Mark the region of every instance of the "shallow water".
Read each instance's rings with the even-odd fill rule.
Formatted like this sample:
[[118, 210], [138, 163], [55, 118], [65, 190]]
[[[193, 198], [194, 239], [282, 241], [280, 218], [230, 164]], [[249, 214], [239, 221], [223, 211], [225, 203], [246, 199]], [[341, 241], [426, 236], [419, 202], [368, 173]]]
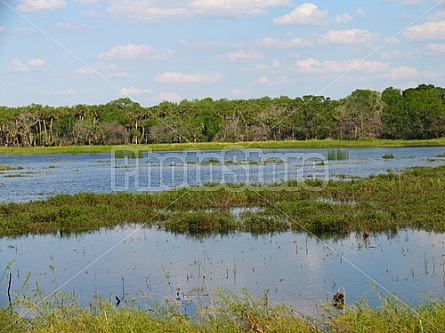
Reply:
[[[197, 298], [197, 288], [203, 288], [205, 294], [203, 301], [208, 303], [215, 288], [227, 288], [238, 293], [243, 287], [256, 297], [266, 294], [272, 303], [291, 305], [298, 311], [314, 315], [318, 306], [331, 303], [332, 295], [339, 289], [346, 293], [347, 303], [354, 302], [365, 296], [373, 306], [378, 304], [378, 294], [392, 293], [408, 304], [417, 304], [425, 299], [424, 292], [435, 298], [443, 298], [445, 290], [445, 235], [409, 230], [401, 231], [395, 235], [373, 235], [365, 240], [359, 235], [351, 234], [348, 238], [339, 240], [332, 239], [322, 240], [307, 235], [288, 232], [274, 235], [255, 236], [243, 233], [199, 239], [128, 225], [127, 227], [75, 235], [42, 235], [13, 238], [2, 238], [0, 242], [0, 269], [4, 269], [13, 259], [11, 268], [13, 297], [22, 286], [28, 271], [32, 275], [25, 289], [30, 292], [37, 282], [46, 294], [59, 290], [80, 296], [81, 302], [87, 304], [96, 293], [115, 303], [115, 296], [147, 302], [178, 298], [184, 309], [192, 311]], [[235, 183], [272, 183], [284, 180], [316, 177], [323, 180], [330, 179], [367, 176], [421, 165], [432, 166], [442, 165], [445, 161], [443, 147], [417, 147], [413, 148], [381, 148], [347, 149], [350, 158], [339, 161], [326, 161], [327, 149], [287, 150], [235, 150], [227, 151], [144, 153], [142, 158], [114, 158], [109, 154], [0, 156], [0, 165], [17, 166], [21, 169], [0, 172], [0, 201], [25, 202], [60, 193], [131, 191], [164, 191], [178, 186], [199, 185], [211, 182], [220, 184]], [[7, 275], [3, 275], [0, 285], [0, 306], [7, 306]], [[232, 210], [234, 216], [239, 216], [243, 208]], [[394, 154], [394, 159], [382, 159], [385, 154]]]
[[[366, 148], [348, 149], [348, 159], [339, 161], [326, 161], [327, 149], [260, 150], [260, 149], [144, 153], [142, 158], [113, 158], [119, 154], [85, 154], [29, 155], [0, 155], [0, 165], [10, 165], [21, 169], [0, 172], [0, 201], [18, 202], [41, 199], [56, 194], [86, 192], [107, 193], [116, 191], [143, 192], [164, 191], [176, 187], [201, 185], [208, 183], [224, 184], [231, 183], [276, 183], [286, 180], [303, 179], [315, 177], [324, 180], [335, 179], [341, 177], [364, 177], [389, 171], [397, 172], [410, 167], [423, 165], [436, 166], [445, 163], [444, 153], [445, 147], [411, 147], [409, 148]], [[394, 159], [382, 159], [384, 154], [392, 154]]]
[[[339, 289], [346, 293], [346, 303], [355, 302], [366, 295], [371, 305], [378, 305], [378, 293], [385, 295], [392, 293], [409, 305], [425, 301], [425, 292], [435, 298], [443, 298], [445, 291], [445, 239], [443, 235], [419, 231], [405, 230], [393, 235], [372, 235], [366, 241], [359, 235], [352, 234], [347, 238], [339, 240], [330, 239], [324, 240], [302, 234], [289, 232], [273, 235], [255, 236], [243, 233], [200, 239], [171, 234], [163, 231], [128, 226], [85, 234], [62, 237], [52, 235], [3, 238], [0, 244], [2, 266], [12, 259], [12, 290], [19, 290], [28, 271], [33, 275], [28, 284], [30, 289], [37, 281], [46, 294], [58, 290], [79, 295], [83, 303], [88, 303], [96, 293], [113, 302], [125, 292], [125, 299], [140, 298], [143, 302], [160, 301], [167, 298], [176, 299], [178, 295], [184, 306], [198, 300], [196, 288], [204, 288], [204, 302], [209, 302], [215, 288], [227, 288], [238, 293], [244, 287], [254, 296], [263, 296], [268, 288], [267, 296], [272, 304], [286, 304], [305, 314], [315, 314], [319, 306], [330, 303], [334, 293]], [[7, 305], [5, 280], [2, 285], [1, 307]]]

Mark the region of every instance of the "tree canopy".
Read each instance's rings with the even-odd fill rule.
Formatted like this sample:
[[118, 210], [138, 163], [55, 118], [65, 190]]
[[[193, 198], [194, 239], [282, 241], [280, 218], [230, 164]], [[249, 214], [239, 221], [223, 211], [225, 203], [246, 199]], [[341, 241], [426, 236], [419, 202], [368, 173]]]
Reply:
[[155, 106], [144, 107], [129, 98], [121, 98], [102, 105], [79, 105], [60, 107], [44, 106], [39, 104], [17, 107], [0, 106], [0, 145], [7, 146], [94, 145], [131, 143], [135, 144], [228, 141], [229, 142], [275, 140], [342, 139], [359, 140], [367, 138], [410, 139], [427, 139], [445, 136], [445, 88], [423, 84], [403, 91], [389, 86], [382, 92], [358, 89], [343, 99], [333, 100], [327, 97], [310, 95], [294, 98], [283, 96], [275, 98], [265, 97], [255, 99], [215, 100], [211, 98], [183, 100], [178, 103], [164, 101]]

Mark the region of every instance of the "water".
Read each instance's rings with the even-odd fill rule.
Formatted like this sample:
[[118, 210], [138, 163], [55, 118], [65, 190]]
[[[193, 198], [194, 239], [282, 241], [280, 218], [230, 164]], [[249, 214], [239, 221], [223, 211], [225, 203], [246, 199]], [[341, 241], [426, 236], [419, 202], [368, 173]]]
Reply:
[[[32, 272], [28, 285], [32, 287], [36, 281], [47, 294], [59, 290], [81, 296], [81, 301], [87, 304], [96, 293], [115, 303], [115, 296], [121, 298], [124, 292], [126, 299], [140, 299], [144, 302], [162, 301], [167, 298], [178, 299], [185, 307], [198, 301], [197, 288], [204, 288], [203, 302], [209, 303], [216, 288], [227, 288], [237, 293], [244, 287], [254, 296], [267, 295], [271, 304], [286, 304], [305, 314], [314, 314], [322, 304], [330, 304], [333, 294], [339, 289], [346, 293], [346, 303], [355, 302], [366, 296], [372, 306], [378, 305], [378, 293], [388, 296], [388, 292], [395, 294], [408, 305], [417, 304], [425, 300], [425, 292], [434, 298], [443, 298], [445, 290], [445, 272], [444, 268], [445, 242], [443, 235], [420, 231], [404, 230], [392, 235], [371, 235], [366, 241], [359, 235], [352, 234], [347, 238], [339, 240], [331, 239], [323, 240], [300, 233], [289, 232], [272, 235], [255, 236], [245, 233], [199, 239], [130, 225], [123, 227], [67, 237], [59, 237], [52, 235], [26, 236], [15, 238], [3, 238], [0, 247], [2, 261], [15, 259], [11, 268], [13, 290], [20, 290], [27, 272]], [[7, 306], [4, 281], [0, 306]]]
[[[445, 147], [414, 147], [412, 148], [372, 148], [348, 149], [349, 159], [340, 161], [326, 161], [327, 149], [261, 150], [257, 149], [241, 150], [168, 152], [144, 153], [142, 158], [112, 158], [112, 154], [84, 154], [30, 155], [18, 156], [0, 155], [0, 165], [10, 165], [21, 169], [0, 172], [0, 201], [17, 202], [41, 199], [56, 194], [86, 192], [106, 193], [118, 191], [141, 192], [155, 192], [183, 186], [194, 186], [209, 183], [225, 184], [230, 183], [276, 183], [285, 180], [311, 178], [315, 177], [323, 180], [334, 179], [341, 177], [364, 177], [389, 171], [397, 172], [409, 167], [422, 165], [435, 166], [445, 163], [445, 158], [439, 156], [445, 153]], [[382, 159], [385, 154], [394, 154], [394, 159]], [[222, 163], [208, 163], [213, 160]]]
[[[378, 293], [392, 293], [408, 304], [418, 304], [425, 300], [424, 292], [434, 298], [443, 298], [445, 290], [445, 239], [443, 235], [410, 230], [401, 231], [395, 235], [373, 235], [365, 241], [360, 235], [351, 234], [348, 238], [321, 240], [307, 235], [288, 232], [274, 235], [255, 236], [243, 233], [199, 239], [129, 225], [113, 229], [69, 236], [45, 235], [1, 238], [0, 246], [0, 268], [4, 269], [10, 261], [14, 260], [11, 267], [13, 297], [22, 286], [27, 272], [32, 274], [26, 289], [30, 291], [37, 282], [46, 294], [58, 290], [79, 295], [82, 303], [87, 304], [96, 293], [115, 303], [115, 296], [150, 302], [177, 297], [185, 310], [191, 311], [198, 298], [197, 288], [204, 290], [203, 302], [210, 302], [215, 288], [227, 288], [238, 293], [244, 287], [254, 296], [267, 295], [271, 303], [291, 305], [297, 310], [309, 314], [315, 313], [318, 306], [330, 303], [334, 293], [339, 289], [346, 293], [347, 304], [366, 296], [373, 306], [378, 305]], [[0, 172], [0, 202], [23, 202], [40, 199], [59, 193], [133, 191], [163, 191], [176, 187], [212, 183], [272, 183], [284, 180], [316, 177], [323, 180], [374, 175], [391, 170], [395, 172], [418, 165], [435, 166], [445, 163], [444, 147], [416, 147], [412, 148], [382, 148], [348, 149], [349, 159], [340, 161], [324, 161], [327, 149], [287, 150], [235, 150], [229, 151], [144, 153], [143, 158], [114, 158], [109, 154], [72, 154], [17, 156], [0, 155], [0, 165], [16, 166], [21, 169]], [[0, 306], [7, 306], [6, 279], [4, 274], [0, 287]], [[385, 154], [394, 154], [394, 159], [382, 159]], [[234, 209], [233, 214], [239, 215], [240, 211]]]

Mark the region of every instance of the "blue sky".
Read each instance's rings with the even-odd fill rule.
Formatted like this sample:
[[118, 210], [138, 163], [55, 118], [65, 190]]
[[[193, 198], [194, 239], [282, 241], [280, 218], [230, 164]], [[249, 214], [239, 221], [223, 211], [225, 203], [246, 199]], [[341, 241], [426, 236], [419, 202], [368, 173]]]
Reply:
[[183, 99], [210, 98], [245, 99], [263, 97], [321, 95], [335, 99], [345, 97], [357, 88], [381, 91], [390, 86], [403, 89], [425, 83], [445, 87], [445, 0], [347, 0], [306, 2], [290, 0], [61, 0], [0, 0], [0, 105], [14, 106], [36, 104], [52, 105], [101, 104], [122, 97], [128, 97], [144, 106], [154, 105], [164, 100], [178, 102]]

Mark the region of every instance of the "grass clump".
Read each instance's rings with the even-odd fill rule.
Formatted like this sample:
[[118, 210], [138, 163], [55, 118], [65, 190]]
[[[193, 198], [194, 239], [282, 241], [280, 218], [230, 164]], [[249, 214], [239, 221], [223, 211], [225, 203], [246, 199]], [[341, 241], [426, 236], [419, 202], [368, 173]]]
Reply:
[[382, 157], [382, 159], [391, 159], [395, 158], [393, 154], [384, 154]]
[[343, 149], [339, 148], [335, 148], [337, 149], [329, 149], [327, 155], [327, 159], [330, 160], [346, 160], [349, 158], [349, 154], [348, 150]]

